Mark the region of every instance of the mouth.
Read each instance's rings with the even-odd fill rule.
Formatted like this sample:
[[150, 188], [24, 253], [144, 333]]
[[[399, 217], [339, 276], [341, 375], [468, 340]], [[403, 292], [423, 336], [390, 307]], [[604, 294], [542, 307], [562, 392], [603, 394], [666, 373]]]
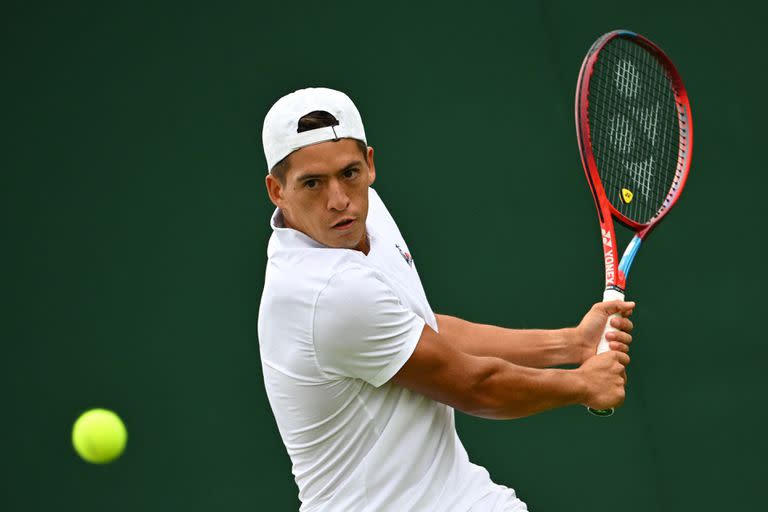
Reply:
[[346, 217], [338, 221], [332, 225], [332, 229], [337, 230], [346, 230], [350, 228], [354, 223], [356, 219], [350, 217]]

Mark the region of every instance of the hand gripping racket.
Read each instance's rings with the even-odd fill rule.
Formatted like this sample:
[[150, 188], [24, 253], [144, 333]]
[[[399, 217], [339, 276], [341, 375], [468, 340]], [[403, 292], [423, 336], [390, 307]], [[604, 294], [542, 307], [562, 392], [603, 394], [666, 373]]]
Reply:
[[[575, 109], [577, 135], [583, 166], [597, 209], [601, 232], [605, 269], [605, 288], [603, 300], [623, 300], [629, 271], [640, 245], [676, 203], [684, 187], [691, 163], [692, 127], [689, 101], [682, 81], [674, 65], [659, 47], [639, 34], [624, 30], [616, 30], [603, 35], [592, 45], [583, 62], [577, 83]], [[635, 232], [619, 263], [613, 218]], [[616, 329], [610, 326], [610, 317], [596, 352], [601, 353], [609, 350], [606, 333]], [[614, 409], [597, 410], [588, 409], [595, 415], [610, 416]]]

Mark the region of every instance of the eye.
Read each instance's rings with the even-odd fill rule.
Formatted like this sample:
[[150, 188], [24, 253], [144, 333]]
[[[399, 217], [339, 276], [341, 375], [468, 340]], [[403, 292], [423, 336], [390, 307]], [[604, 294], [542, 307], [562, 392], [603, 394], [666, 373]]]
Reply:
[[360, 171], [356, 168], [349, 168], [351, 169], [346, 169], [343, 174], [344, 177], [350, 179], [358, 175]]
[[317, 184], [318, 184], [318, 180], [314, 179], [309, 179], [304, 182], [304, 187], [310, 189], [316, 188]]

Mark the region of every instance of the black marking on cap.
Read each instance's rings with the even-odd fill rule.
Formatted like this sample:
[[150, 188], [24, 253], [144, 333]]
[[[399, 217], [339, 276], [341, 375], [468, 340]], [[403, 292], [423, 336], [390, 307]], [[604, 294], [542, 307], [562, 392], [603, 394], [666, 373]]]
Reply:
[[327, 111], [313, 111], [306, 114], [299, 119], [297, 125], [297, 133], [300, 133], [311, 130], [326, 127], [332, 127], [340, 124], [337, 118]]

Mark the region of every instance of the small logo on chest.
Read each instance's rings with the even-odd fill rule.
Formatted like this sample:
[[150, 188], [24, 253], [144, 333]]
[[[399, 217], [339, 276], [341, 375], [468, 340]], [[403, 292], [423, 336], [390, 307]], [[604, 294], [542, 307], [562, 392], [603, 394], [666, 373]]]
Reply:
[[395, 244], [396, 247], [408, 265], [412, 267], [413, 265], [413, 259], [411, 255], [407, 252], [403, 251], [401, 247], [397, 244]]

